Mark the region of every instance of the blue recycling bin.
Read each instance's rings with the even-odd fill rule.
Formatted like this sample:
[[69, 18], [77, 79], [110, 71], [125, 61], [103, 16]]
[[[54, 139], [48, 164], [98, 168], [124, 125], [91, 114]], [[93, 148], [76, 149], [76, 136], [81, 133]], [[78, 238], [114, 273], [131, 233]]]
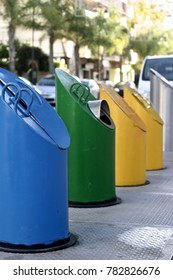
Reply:
[[0, 116], [1, 120], [0, 125], [0, 222], [0, 250], [14, 252], [27, 252], [31, 253], [48, 251], [60, 249], [73, 245], [76, 240], [74, 236], [69, 233], [68, 214], [68, 195], [67, 172], [67, 152], [70, 142], [70, 138], [67, 129], [62, 120], [48, 102], [33, 89], [12, 73], [0, 68]]

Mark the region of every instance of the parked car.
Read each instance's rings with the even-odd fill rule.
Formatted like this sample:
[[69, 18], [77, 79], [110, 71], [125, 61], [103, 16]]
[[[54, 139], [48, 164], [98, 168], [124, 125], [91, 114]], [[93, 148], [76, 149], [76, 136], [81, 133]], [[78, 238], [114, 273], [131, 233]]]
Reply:
[[81, 83], [89, 87], [91, 94], [96, 98], [100, 97], [99, 96], [99, 92], [100, 90], [99, 86], [94, 79], [83, 79], [82, 78]]
[[124, 95], [124, 85], [126, 84], [132, 88], [134, 88], [135, 90], [136, 87], [134, 82], [129, 81], [127, 82], [120, 82], [116, 84], [115, 84], [114, 88], [117, 93], [121, 96], [123, 97]]
[[114, 86], [112, 81], [107, 79], [103, 79], [105, 80], [98, 81], [98, 83], [99, 85], [104, 84], [110, 87], [113, 87]]
[[138, 86], [138, 92], [144, 97], [148, 99], [150, 99], [150, 69], [154, 69], [156, 71], [169, 81], [172, 85], [173, 83], [173, 55], [168, 55], [160, 56], [162, 55], [158, 56], [147, 56], [144, 60], [141, 69], [139, 77]]
[[27, 84], [32, 87], [41, 95], [42, 95], [41, 89], [40, 91], [37, 87], [36, 89], [36, 86], [31, 83], [27, 78], [20, 76], [19, 77], [20, 79]]
[[54, 108], [55, 104], [55, 90], [56, 92], [55, 85], [55, 75], [53, 74], [49, 74], [40, 79], [35, 86], [35, 88], [41, 91], [41, 94]]
[[21, 76], [18, 77], [25, 82], [27, 84], [33, 87], [35, 86], [26, 78]]

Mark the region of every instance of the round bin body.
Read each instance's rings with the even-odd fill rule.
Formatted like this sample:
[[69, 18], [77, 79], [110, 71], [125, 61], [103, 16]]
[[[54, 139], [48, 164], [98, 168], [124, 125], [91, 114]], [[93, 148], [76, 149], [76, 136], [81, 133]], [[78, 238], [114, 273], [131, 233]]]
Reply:
[[108, 102], [110, 110], [111, 116], [115, 124], [116, 128], [116, 132], [115, 137], [116, 137], [115, 160], [115, 175], [116, 186], [129, 186], [142, 185], [146, 183], [146, 129], [144, 124], [132, 109], [128, 105], [121, 96], [109, 87], [102, 84], [100, 92], [100, 98], [104, 98]]
[[[24, 83], [20, 83], [14, 75], [14, 77], [6, 71], [1, 69], [0, 76], [6, 84], [6, 86], [0, 85], [0, 112], [1, 118], [0, 131], [1, 135], [0, 142], [0, 153], [1, 157], [0, 164], [0, 219], [1, 223], [0, 232], [0, 248], [5, 251], [20, 252], [41, 252], [64, 248], [74, 244], [75, 240], [69, 233], [68, 218], [68, 196], [67, 173], [67, 149], [69, 145], [69, 136], [64, 124], [48, 103]], [[53, 136], [44, 118], [49, 114], [49, 124], [56, 133], [61, 135], [59, 143]], [[27, 97], [33, 96], [32, 102], [28, 104]], [[8, 84], [9, 76], [13, 83]], [[20, 89], [21, 96], [18, 98]], [[56, 120], [55, 124], [50, 121]]]
[[[58, 113], [64, 121], [68, 129], [71, 140], [71, 144], [68, 153], [68, 163], [69, 195], [69, 205], [76, 207], [94, 207], [105, 206], [118, 203], [119, 201], [115, 194], [114, 169], [114, 153], [115, 139], [114, 134], [115, 129], [112, 121], [108, 115], [100, 109], [100, 118], [96, 117], [91, 110], [92, 102], [95, 102], [95, 98], [90, 93], [88, 89], [79, 83], [70, 75], [60, 69], [56, 69], [57, 106]], [[91, 103], [87, 103], [89, 99]]]
[[133, 89], [126, 85], [124, 89], [124, 99], [139, 116], [143, 121], [145, 124], [147, 129], [146, 140], [146, 168], [147, 170], [151, 170], [162, 169], [163, 167], [163, 122], [159, 115], [147, 101], [139, 94]]

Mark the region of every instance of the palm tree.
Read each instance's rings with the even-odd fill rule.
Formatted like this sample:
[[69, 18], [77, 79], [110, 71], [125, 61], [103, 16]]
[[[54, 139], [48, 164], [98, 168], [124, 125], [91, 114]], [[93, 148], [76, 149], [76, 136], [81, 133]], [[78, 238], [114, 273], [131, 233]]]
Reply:
[[89, 43], [88, 45], [91, 50], [93, 54], [97, 55], [98, 59], [98, 80], [103, 79], [103, 57], [106, 56], [116, 55], [120, 57], [120, 76], [122, 73], [122, 65], [123, 61], [124, 51], [128, 44], [129, 38], [129, 36], [126, 28], [120, 23], [121, 15], [118, 10], [119, 9], [113, 8], [113, 9], [109, 9], [109, 11], [101, 10], [99, 12], [94, 18], [92, 22], [92, 28], [94, 32], [93, 35], [92, 39]]
[[8, 35], [9, 43], [8, 41], [9, 47], [9, 60], [10, 62], [9, 67], [10, 71], [15, 72], [15, 39], [16, 27], [20, 24], [21, 18], [20, 16], [21, 12], [21, 5], [22, 1], [20, 0], [1, 0], [0, 5], [2, 13], [3, 18], [7, 21], [8, 25]]
[[42, 30], [44, 30], [47, 34], [49, 38], [49, 71], [50, 73], [54, 73], [54, 66], [53, 61], [54, 49], [53, 49], [55, 41], [58, 39], [62, 39], [64, 36], [64, 31], [66, 24], [66, 20], [65, 15], [66, 17], [66, 11], [68, 10], [69, 6], [69, 2], [64, 0], [48, 0], [44, 1], [40, 0], [40, 4], [42, 20], [41, 26], [42, 24]]

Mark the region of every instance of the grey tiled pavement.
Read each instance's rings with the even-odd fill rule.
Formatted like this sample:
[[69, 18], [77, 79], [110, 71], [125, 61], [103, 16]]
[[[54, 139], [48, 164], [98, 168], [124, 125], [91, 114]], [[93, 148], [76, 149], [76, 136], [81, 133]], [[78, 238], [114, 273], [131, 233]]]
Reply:
[[173, 152], [164, 152], [164, 166], [167, 168], [156, 171], [147, 171], [147, 178], [151, 183], [147, 185], [138, 187], [122, 187], [116, 188], [117, 196], [122, 199], [122, 203], [117, 205], [108, 207], [84, 209], [82, 208], [69, 208], [69, 221], [70, 231], [78, 237], [77, 244], [71, 247], [62, 250], [44, 253], [32, 254], [19, 254], [0, 252], [0, 259], [12, 260], [68, 260], [97, 260], [101, 259], [128, 260], [154, 260], [161, 259], [170, 260], [173, 254]]

